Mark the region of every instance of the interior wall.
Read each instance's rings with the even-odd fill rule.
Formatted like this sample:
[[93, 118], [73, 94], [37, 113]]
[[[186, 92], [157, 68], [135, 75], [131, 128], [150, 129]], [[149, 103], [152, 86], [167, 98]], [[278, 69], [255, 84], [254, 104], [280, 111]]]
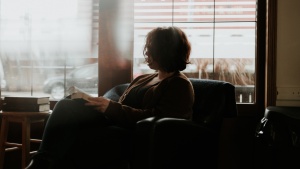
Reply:
[[277, 30], [277, 51], [276, 49], [277, 56], [276, 75], [277, 95], [276, 106], [300, 106], [300, 50], [300, 32], [299, 34], [300, 26], [300, 18], [299, 20], [300, 12], [299, 8], [300, 6], [300, 0], [278, 0]]

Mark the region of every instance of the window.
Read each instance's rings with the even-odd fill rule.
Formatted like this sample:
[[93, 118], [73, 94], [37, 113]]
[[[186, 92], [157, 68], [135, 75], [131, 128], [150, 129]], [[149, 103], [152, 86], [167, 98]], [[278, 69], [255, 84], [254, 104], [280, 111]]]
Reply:
[[[93, 94], [101, 93], [115, 84], [126, 82], [139, 75], [153, 71], [145, 65], [142, 50], [146, 33], [155, 27], [173, 25], [182, 28], [187, 34], [192, 44], [191, 63], [184, 72], [188, 77], [206, 79], [212, 79], [228, 81], [236, 86], [236, 97], [238, 105], [249, 110], [247, 106], [254, 106], [263, 102], [264, 96], [264, 74], [265, 40], [266, 2], [254, 0], [127, 0], [41, 0], [37, 1], [27, 0], [0, 0], [0, 69], [2, 97], [6, 95], [49, 95], [52, 99], [56, 100], [64, 96], [65, 89], [72, 85], [83, 85], [83, 88]], [[87, 67], [95, 67], [85, 71], [92, 73], [76, 80], [76, 71]], [[125, 29], [124, 25], [132, 24], [133, 30]], [[133, 40], [126, 41], [120, 40], [132, 35]], [[109, 41], [115, 41], [114, 47], [109, 46]], [[124, 18], [129, 18], [130, 23], [124, 22]], [[105, 10], [111, 11], [106, 16]], [[122, 53], [123, 60], [118, 57]], [[115, 62], [117, 58], [121, 62]], [[115, 76], [114, 80], [109, 76]], [[90, 84], [84, 84], [87, 80]]]
[[[78, 85], [92, 93], [97, 94], [98, 85], [98, 70], [94, 63], [98, 63], [98, 16], [99, 0], [39, 0], [35, 1], [31, 0], [0, 0], [0, 69], [2, 97], [8, 95], [46, 95], [51, 97], [51, 99], [59, 99], [63, 97], [65, 89], [72, 85]], [[84, 72], [77, 73], [79, 70]]]
[[142, 53], [142, 48], [146, 34], [155, 27], [160, 26], [168, 26], [173, 25], [182, 28], [187, 34], [192, 45], [192, 49], [191, 58], [192, 64], [188, 65], [187, 69], [183, 71], [188, 77], [194, 78], [222, 80], [230, 82], [236, 86], [236, 98], [238, 103], [255, 103], [255, 94], [254, 90], [255, 84], [255, 75], [256, 45], [257, 7], [256, 0], [229, 0], [229, 1], [215, 0], [135, 0], [134, 11], [134, 77], [144, 73], [153, 72], [144, 63], [144, 59]]

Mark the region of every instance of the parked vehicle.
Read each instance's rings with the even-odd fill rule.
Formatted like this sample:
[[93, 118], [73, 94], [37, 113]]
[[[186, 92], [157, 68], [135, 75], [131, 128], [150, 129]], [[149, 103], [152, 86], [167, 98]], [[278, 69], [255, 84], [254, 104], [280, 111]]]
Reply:
[[6, 80], [1, 77], [0, 76], [0, 80], [1, 90], [5, 90], [6, 88]]
[[60, 99], [64, 97], [65, 97], [65, 92], [68, 88], [72, 86], [76, 86], [81, 89], [89, 93], [93, 94], [97, 94], [98, 88], [98, 64], [96, 63], [97, 64], [92, 64], [81, 66], [77, 68], [76, 68], [65, 76], [63, 75], [46, 79], [43, 86], [43, 91], [46, 93], [51, 94], [52, 98], [56, 99]]

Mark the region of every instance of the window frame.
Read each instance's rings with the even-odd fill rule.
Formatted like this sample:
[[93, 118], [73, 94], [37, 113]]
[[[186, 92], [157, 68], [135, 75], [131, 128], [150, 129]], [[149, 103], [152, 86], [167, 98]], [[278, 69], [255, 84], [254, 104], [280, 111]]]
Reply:
[[237, 106], [239, 115], [242, 116], [252, 116], [263, 113], [264, 109], [265, 109], [264, 105], [265, 93], [265, 81], [266, 73], [265, 75], [266, 55], [266, 16], [267, 10], [266, 1], [261, 1], [257, 0], [257, 24], [256, 55], [255, 80], [256, 78], [255, 85], [255, 103], [251, 104], [238, 103]]
[[[271, 47], [274, 46], [275, 30], [273, 31], [267, 31], [267, 29], [274, 28], [274, 20], [276, 19], [274, 9], [276, 6], [274, 1], [257, 1], [258, 10], [257, 13], [257, 35], [256, 44], [257, 46], [256, 51], [257, 56], [256, 59], [256, 82], [255, 86], [256, 86], [255, 90], [256, 94], [256, 102], [252, 104], [238, 103], [237, 104], [238, 111], [240, 116], [254, 116], [258, 114], [263, 114], [266, 104], [265, 102], [267, 101], [267, 105], [273, 105], [275, 99], [272, 91], [274, 91], [274, 73], [272, 73], [275, 66], [274, 62], [275, 60], [275, 55], [273, 55], [274, 50], [275, 49]], [[99, 95], [103, 94], [103, 88], [99, 85]], [[112, 75], [110, 81], [112, 82], [114, 78], [118, 78], [118, 75]], [[112, 87], [117, 84], [111, 83], [105, 87], [107, 88]], [[268, 38], [268, 43], [271, 45], [267, 45], [267, 37], [272, 37], [272, 39]], [[101, 59], [99, 55], [99, 60], [101, 63], [101, 60], [106, 58], [102, 58]], [[107, 70], [100, 68], [102, 72], [103, 71], [109, 71]], [[127, 79], [127, 82], [130, 82], [132, 80]], [[267, 20], [269, 24], [267, 28]], [[132, 73], [132, 69], [128, 73]], [[266, 51], [269, 51], [267, 56]], [[268, 36], [267, 36], [267, 32], [268, 32]], [[266, 64], [271, 63], [273, 64]], [[268, 67], [265, 66], [268, 65]], [[268, 84], [268, 86], [265, 85]]]
[[[256, 82], [255, 86], [256, 98], [256, 102], [252, 104], [237, 103], [238, 112], [238, 116], [259, 116], [263, 115], [266, 106], [275, 105], [276, 99], [276, 75], [275, 71], [276, 67], [276, 51], [275, 53], [276, 38], [277, 0], [273, 1], [268, 0], [266, 1], [258, 1], [257, 2], [258, 9], [257, 14], [257, 35], [256, 44], [257, 46], [256, 51], [257, 55], [256, 60]], [[99, 85], [98, 89], [98, 96], [102, 95], [109, 89], [118, 84], [123, 83], [128, 83], [132, 81], [132, 76], [133, 58], [128, 61], [128, 65], [132, 68], [128, 68], [122, 71], [124, 73], [119, 74], [120, 71], [115, 71], [108, 74], [104, 77], [99, 76], [99, 84], [102, 80], [106, 82]], [[104, 57], [100, 53], [98, 58], [99, 64], [99, 75], [103, 72], [110, 72], [111, 67], [100, 67], [103, 65], [110, 59], [108, 57]], [[51, 101], [51, 108], [55, 105], [56, 101]], [[127, 74], [127, 77], [122, 75]], [[122, 57], [118, 59], [123, 60]], [[101, 31], [99, 29], [99, 34]], [[101, 40], [99, 38], [99, 43]]]
[[252, 116], [263, 117], [266, 106], [275, 106], [276, 104], [276, 51], [277, 15], [277, 0], [273, 0], [261, 1], [258, 0], [258, 17], [257, 25], [258, 23], [257, 36], [256, 76], [256, 104], [236, 104], [239, 112], [239, 116]]
[[266, 56], [266, 100], [265, 107], [270, 106], [275, 106], [276, 104], [277, 91], [276, 84], [276, 66], [277, 58], [276, 50], [277, 38], [277, 0], [267, 0], [267, 10], [266, 15], [267, 13], [266, 30], [267, 34], [266, 36], [267, 38], [266, 47], [267, 45]]

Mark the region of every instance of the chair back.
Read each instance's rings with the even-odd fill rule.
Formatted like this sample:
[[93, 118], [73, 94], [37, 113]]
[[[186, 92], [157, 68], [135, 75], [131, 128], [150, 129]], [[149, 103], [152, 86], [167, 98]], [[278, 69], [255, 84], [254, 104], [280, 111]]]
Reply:
[[218, 130], [221, 125], [223, 117], [233, 117], [237, 116], [237, 112], [235, 94], [235, 87], [231, 84], [227, 82], [216, 80], [204, 79], [200, 79], [190, 78], [194, 89], [195, 97], [195, 101], [193, 107], [193, 115], [192, 120], [197, 123], [201, 124], [204, 126]]
[[[201, 124], [207, 127], [215, 129], [219, 129], [222, 121], [223, 117], [233, 117], [237, 116], [237, 112], [235, 96], [235, 87], [231, 84], [227, 82], [207, 79], [203, 79], [189, 78], [193, 86], [195, 95], [195, 101], [193, 107], [193, 115], [192, 120], [197, 123]], [[105, 93], [104, 96], [112, 100], [117, 101], [122, 94], [129, 85], [129, 83], [121, 84], [114, 87]]]

